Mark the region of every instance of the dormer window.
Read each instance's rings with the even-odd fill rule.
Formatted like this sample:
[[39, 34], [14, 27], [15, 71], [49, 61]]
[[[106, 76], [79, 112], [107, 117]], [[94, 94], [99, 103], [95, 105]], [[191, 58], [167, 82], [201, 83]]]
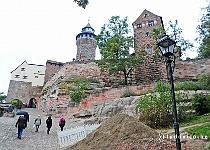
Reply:
[[154, 26], [154, 21], [153, 20], [148, 22], [148, 26], [150, 27]]
[[25, 68], [21, 68], [21, 71], [25, 71]]
[[19, 75], [15, 75], [15, 78], [19, 78], [21, 76]]
[[142, 28], [142, 24], [137, 24], [137, 28]]
[[144, 14], [144, 18], [146, 18], [148, 15], [149, 14]]
[[28, 76], [23, 76], [23, 79], [27, 79]]

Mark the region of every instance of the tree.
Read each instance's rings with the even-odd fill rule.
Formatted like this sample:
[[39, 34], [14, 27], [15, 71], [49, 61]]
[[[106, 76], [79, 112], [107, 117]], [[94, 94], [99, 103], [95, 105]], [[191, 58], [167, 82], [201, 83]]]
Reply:
[[197, 26], [197, 30], [199, 34], [199, 38], [198, 36], [197, 40], [200, 44], [198, 51], [198, 57], [203, 58], [210, 58], [210, 3], [205, 9], [204, 7], [204, 11], [205, 11], [201, 19], [201, 24]]
[[75, 0], [73, 1], [79, 5], [77, 6], [84, 8], [84, 10], [89, 3], [89, 1], [87, 0]]
[[104, 24], [101, 30], [99, 35], [97, 35], [97, 44], [100, 50], [101, 56], [101, 60], [97, 61], [97, 62], [102, 69], [108, 69], [109, 73], [111, 74], [121, 72], [123, 72], [124, 76], [124, 84], [127, 85], [128, 83], [128, 78], [131, 73], [136, 65], [137, 65], [142, 61], [141, 57], [134, 54], [129, 54], [130, 50], [133, 46], [133, 37], [129, 35], [130, 32], [127, 21], [127, 17], [126, 17], [122, 19], [118, 16], [112, 16], [109, 20], [109, 24]]
[[180, 58], [185, 50], [186, 52], [186, 49], [189, 49], [193, 47], [193, 46], [192, 42], [191, 44], [189, 40], [185, 40], [182, 35], [182, 30], [183, 32], [182, 28], [179, 27], [178, 22], [176, 19], [175, 22], [169, 21], [169, 26], [167, 30], [168, 35], [173, 39], [176, 41], [176, 45], [178, 49], [177, 49], [179, 53]]
[[[192, 43], [189, 42], [189, 40], [185, 40], [182, 36], [181, 33], [182, 35], [182, 29], [178, 26], [178, 22], [176, 19], [175, 22], [169, 21], [169, 25], [166, 31], [165, 31], [163, 27], [158, 27], [153, 29], [152, 34], [153, 39], [157, 42], [157, 41], [163, 34], [164, 33], [165, 33], [171, 37], [169, 38], [171, 38], [176, 41], [177, 50], [179, 54], [180, 58], [181, 57], [183, 52], [187, 50], [186, 49], [192, 48], [193, 47]], [[156, 48], [157, 50], [157, 47]]]
[[0, 92], [0, 103], [4, 100], [6, 99], [6, 94], [5, 96], [3, 92]]

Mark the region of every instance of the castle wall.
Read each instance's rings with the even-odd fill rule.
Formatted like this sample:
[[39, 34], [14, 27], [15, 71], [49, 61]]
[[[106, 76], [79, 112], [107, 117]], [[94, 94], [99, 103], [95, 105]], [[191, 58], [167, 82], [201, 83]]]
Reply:
[[61, 69], [46, 83], [43, 89], [47, 88], [47, 87], [51, 86], [59, 80], [63, 81], [67, 80], [72, 77], [81, 76], [85, 76], [87, 78], [99, 78], [101, 73], [99, 68], [96, 63], [89, 61], [91, 62], [86, 62], [74, 61], [76, 62], [71, 62], [65, 63]]
[[142, 13], [136, 20], [132, 25], [133, 25], [134, 33], [134, 48], [136, 53], [141, 53], [139, 54], [148, 55], [146, 54], [152, 55], [154, 52], [153, 53], [154, 47], [153, 48], [154, 44], [155, 43], [152, 37], [151, 33], [153, 29], [159, 27], [163, 27], [162, 17], [156, 15], [146, 10], [145, 9]]
[[64, 63], [54, 61], [48, 60], [46, 63], [46, 67], [45, 74], [44, 83], [45, 83], [51, 79], [60, 69], [64, 64]]
[[10, 81], [7, 97], [7, 102], [9, 102], [13, 99], [17, 99], [16, 98], [21, 100], [22, 102], [26, 104], [30, 99], [31, 98], [32, 84], [31, 82], [27, 82], [19, 81], [10, 80]]

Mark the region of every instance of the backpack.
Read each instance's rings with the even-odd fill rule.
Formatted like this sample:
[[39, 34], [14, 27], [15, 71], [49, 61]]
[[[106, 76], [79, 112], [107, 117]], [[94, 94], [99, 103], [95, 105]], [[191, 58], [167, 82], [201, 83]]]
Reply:
[[64, 125], [65, 123], [65, 119], [63, 118], [61, 118], [59, 122], [59, 124]]

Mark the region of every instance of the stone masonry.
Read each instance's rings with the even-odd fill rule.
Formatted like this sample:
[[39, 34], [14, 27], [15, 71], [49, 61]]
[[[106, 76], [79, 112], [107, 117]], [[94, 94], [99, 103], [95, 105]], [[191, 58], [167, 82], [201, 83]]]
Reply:
[[154, 43], [155, 43], [151, 36], [151, 33], [153, 29], [159, 27], [163, 27], [163, 24], [162, 17], [156, 15], [149, 11], [145, 9], [139, 17], [134, 21], [132, 25], [133, 25], [134, 33], [134, 48], [136, 53], [144, 55], [151, 55], [155, 52], [153, 52], [154, 48]]
[[51, 79], [61, 68], [64, 64], [64, 63], [54, 61], [48, 60], [47, 59], [46, 65], [45, 76], [44, 83], [45, 83]]

